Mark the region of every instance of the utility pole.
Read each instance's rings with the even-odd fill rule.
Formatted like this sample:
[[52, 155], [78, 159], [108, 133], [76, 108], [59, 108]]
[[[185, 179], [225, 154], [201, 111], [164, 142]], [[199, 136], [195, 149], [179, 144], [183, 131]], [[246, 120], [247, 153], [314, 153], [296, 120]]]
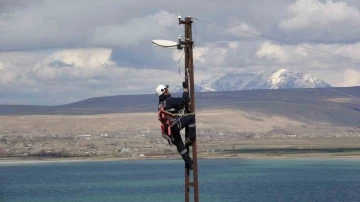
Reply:
[[[193, 51], [194, 43], [192, 39], [192, 18], [189, 16], [182, 20], [179, 13], [178, 19], [179, 21], [179, 25], [183, 24], [185, 28], [185, 36], [183, 42], [180, 34], [178, 38], [178, 42], [175, 42], [167, 40], [152, 40], [154, 45], [166, 48], [172, 48], [176, 47], [181, 50], [184, 49], [185, 57], [185, 80], [188, 84], [189, 88], [190, 99], [189, 108], [190, 113], [194, 113], [195, 117], [195, 101], [194, 78]], [[195, 138], [191, 147], [191, 150], [193, 162], [193, 169], [192, 173], [193, 178], [190, 182], [191, 171], [185, 167], [185, 202], [190, 202], [190, 187], [193, 187], [194, 193], [194, 202], [199, 202], [198, 181], [198, 175], [197, 152], [197, 142]], [[186, 149], [190, 152], [190, 148], [188, 146]]]
[[[183, 24], [185, 28], [185, 36], [184, 41], [181, 41], [181, 37], [179, 37], [179, 49], [180, 45], [184, 45], [185, 59], [185, 82], [189, 83], [190, 99], [190, 103], [189, 107], [190, 109], [190, 113], [195, 113], [195, 101], [194, 76], [193, 53], [193, 45], [194, 43], [192, 39], [192, 18], [189, 16], [182, 20], [180, 15], [180, 13], [178, 17], [179, 21], [179, 25]], [[197, 152], [197, 143], [196, 138], [191, 147], [192, 154], [193, 160], [193, 178], [190, 182], [190, 174], [191, 174], [189, 169], [185, 168], [185, 202], [190, 202], [190, 187], [193, 187], [194, 193], [194, 202], [199, 202], [198, 181], [198, 175]], [[185, 148], [190, 152], [189, 148]]]

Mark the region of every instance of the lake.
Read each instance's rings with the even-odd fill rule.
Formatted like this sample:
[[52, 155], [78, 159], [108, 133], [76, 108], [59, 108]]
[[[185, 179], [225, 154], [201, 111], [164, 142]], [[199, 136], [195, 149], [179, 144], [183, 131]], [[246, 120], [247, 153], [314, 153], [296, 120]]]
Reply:
[[[71, 162], [21, 163], [0, 163], [0, 201], [23, 202], [62, 202], [66, 201], [87, 202], [97, 201], [166, 202], [184, 201], [184, 163], [180, 160], [120, 160], [118, 161], [93, 161]], [[283, 201], [316, 201], [320, 202], [339, 201], [360, 201], [360, 160], [352, 159], [217, 159], [199, 159], [199, 185], [200, 201], [209, 202], [219, 201], [224, 202], [246, 201], [267, 202], [272, 201], [276, 202]]]

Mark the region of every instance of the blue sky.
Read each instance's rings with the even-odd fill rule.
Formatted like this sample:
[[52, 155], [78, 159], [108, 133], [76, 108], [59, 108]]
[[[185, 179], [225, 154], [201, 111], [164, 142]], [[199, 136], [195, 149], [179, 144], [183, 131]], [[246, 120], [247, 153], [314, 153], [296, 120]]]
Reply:
[[175, 87], [183, 81], [183, 70], [179, 76], [178, 69], [184, 65], [183, 60], [179, 60], [183, 52], [177, 50], [156, 48], [152, 46], [151, 39], [160, 39], [177, 40], [178, 34], [183, 34], [183, 26], [178, 25], [177, 16], [179, 12], [184, 16], [189, 16], [269, 37], [272, 41], [204, 23], [195, 20], [193, 33], [195, 41], [194, 58], [197, 82], [215, 75], [233, 72], [248, 72], [257, 73], [284, 68], [294, 71], [305, 71], [335, 86], [347, 86], [360, 85], [360, 62], [324, 54], [295, 46], [298, 45], [307, 46], [350, 57], [360, 59], [360, 1], [354, 0], [343, 1], [297, 0], [256, 0], [246, 1], [188, 0], [176, 2], [165, 0], [151, 1], [119, 0], [63, 0], [59, 1], [45, 0], [19, 1], [1, 0], [0, 8], [0, 104], [30, 104], [53, 105], [68, 103], [91, 97], [126, 94], [155, 94], [154, 88], [161, 83]]

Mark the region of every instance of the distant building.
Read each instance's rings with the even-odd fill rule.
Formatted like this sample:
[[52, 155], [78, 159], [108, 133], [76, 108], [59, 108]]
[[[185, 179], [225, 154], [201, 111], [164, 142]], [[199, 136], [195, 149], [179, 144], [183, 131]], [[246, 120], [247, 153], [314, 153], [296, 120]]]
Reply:
[[76, 135], [79, 137], [91, 137], [93, 135], [90, 134], [88, 135]]

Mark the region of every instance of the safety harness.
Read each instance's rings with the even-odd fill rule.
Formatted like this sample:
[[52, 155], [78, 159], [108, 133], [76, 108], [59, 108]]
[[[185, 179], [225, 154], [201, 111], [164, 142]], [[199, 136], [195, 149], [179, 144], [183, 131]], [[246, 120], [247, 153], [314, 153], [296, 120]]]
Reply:
[[[163, 137], [168, 141], [171, 146], [171, 144], [173, 141], [174, 140], [172, 135], [171, 128], [177, 124], [181, 124], [180, 122], [180, 118], [186, 116], [190, 115], [194, 115], [196, 113], [185, 113], [184, 110], [185, 112], [184, 108], [178, 112], [180, 113], [174, 113], [174, 114], [168, 111], [164, 110], [164, 106], [160, 107], [162, 105], [159, 105], [158, 118], [161, 124], [161, 132]], [[178, 128], [181, 128], [181, 125], [179, 125]]]
[[[172, 121], [173, 121], [174, 117], [174, 115], [164, 110], [164, 107], [161, 107], [159, 110], [158, 114], [158, 118], [161, 123], [162, 134], [166, 133], [165, 132], [165, 127], [168, 126], [170, 126]], [[170, 127], [168, 127], [168, 135], [171, 136], [171, 132]]]
[[171, 132], [171, 128], [173, 123], [176, 122], [176, 114], [172, 114], [172, 113], [165, 110], [164, 109], [164, 108], [160, 103], [159, 108], [158, 115], [158, 119], [161, 123], [161, 131], [163, 138], [164, 138], [168, 141], [169, 145], [172, 145], [172, 143], [174, 140]]

